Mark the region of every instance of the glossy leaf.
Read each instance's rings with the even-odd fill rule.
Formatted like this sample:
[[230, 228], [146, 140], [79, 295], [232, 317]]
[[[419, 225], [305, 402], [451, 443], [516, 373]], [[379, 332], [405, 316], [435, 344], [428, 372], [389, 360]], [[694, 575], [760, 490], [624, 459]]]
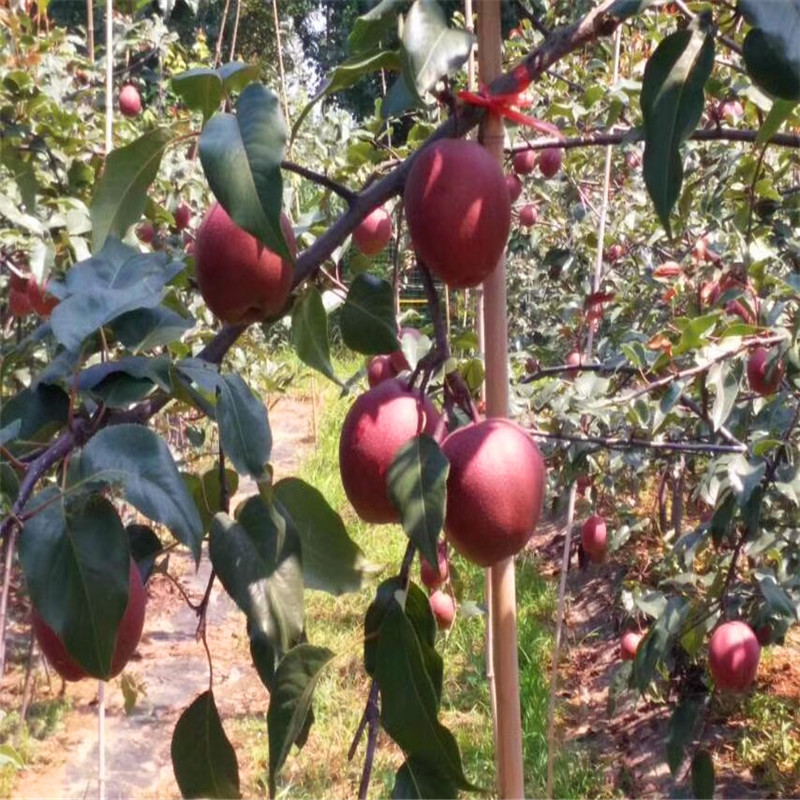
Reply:
[[113, 505], [98, 494], [66, 505], [57, 488], [49, 487], [31, 500], [28, 510], [34, 515], [26, 521], [19, 545], [20, 558], [33, 605], [45, 621], [62, 640], [69, 654], [88, 674], [98, 678], [109, 678], [117, 630], [128, 602], [130, 559], [128, 538]]
[[645, 132], [644, 171], [645, 183], [656, 210], [666, 230], [670, 231], [669, 216], [679, 196], [683, 179], [683, 166], [679, 147], [695, 129], [701, 117], [703, 108], [703, 88], [713, 66], [714, 50], [713, 35], [696, 28], [687, 28], [664, 38], [648, 61], [644, 74], [641, 96], [641, 103]]
[[397, 22], [397, 13], [405, 4], [407, 0], [381, 0], [366, 13], [357, 18], [348, 37], [348, 45], [351, 53], [361, 53], [366, 50], [376, 47], [389, 32], [396, 28]]
[[691, 783], [693, 796], [698, 800], [712, 800], [714, 793], [715, 780], [713, 760], [710, 753], [706, 749], [701, 749], [696, 752], [693, 758], [691, 768]]
[[82, 450], [78, 464], [77, 475], [80, 480], [95, 482], [120, 487], [127, 501], [148, 517], [167, 526], [178, 539], [189, 547], [195, 558], [199, 562], [203, 526], [198, 512], [179, 474], [167, 445], [160, 437], [150, 430], [140, 425], [126, 424], [106, 428], [98, 432]]
[[369, 562], [359, 547], [348, 535], [341, 518], [316, 488], [298, 478], [286, 478], [274, 485], [274, 499], [289, 528], [300, 538], [304, 581], [308, 588], [324, 591], [334, 595], [358, 591], [362, 588], [370, 577], [380, 571], [380, 567]]
[[171, 744], [171, 754], [173, 769], [182, 797], [187, 798], [240, 798], [238, 765], [235, 752], [223, 729], [213, 692], [209, 690], [199, 695], [181, 715], [174, 729]]
[[155, 563], [155, 559], [162, 550], [162, 543], [150, 526], [132, 523], [126, 526], [125, 531], [129, 541], [129, 547], [131, 556], [137, 564], [143, 584], [149, 579]]
[[125, 347], [135, 354], [141, 353], [157, 347], [167, 345], [178, 339], [195, 325], [195, 318], [182, 316], [173, 310], [159, 306], [154, 308], [141, 309], [124, 314], [116, 318], [110, 326], [114, 334]]
[[0, 403], [0, 446], [12, 443], [36, 442], [45, 441], [66, 423], [68, 416], [69, 398], [59, 387], [41, 384], [34, 389], [27, 388]]
[[107, 157], [103, 173], [99, 180], [92, 200], [91, 213], [93, 235], [92, 247], [95, 252], [101, 249], [110, 233], [121, 238], [130, 226], [140, 218], [145, 208], [148, 190], [158, 171], [163, 154], [173, 136], [171, 131], [165, 128], [155, 128], [127, 145], [113, 150]]
[[235, 91], [239, 91], [258, 78], [259, 70], [258, 65], [239, 61], [234, 61], [222, 65], [216, 70], [220, 77], [227, 92]]
[[190, 110], [200, 111], [203, 115], [204, 121], [208, 119], [220, 105], [223, 93], [223, 86], [221, 78], [217, 71], [209, 68], [195, 68], [183, 72], [173, 77], [171, 81], [172, 88]]
[[275, 797], [275, 779], [291, 749], [303, 730], [311, 704], [314, 690], [324, 668], [334, 656], [330, 650], [307, 644], [301, 644], [291, 649], [279, 664], [272, 683], [267, 721], [269, 744], [269, 779], [271, 796]]
[[332, 380], [337, 381], [331, 364], [327, 314], [319, 291], [316, 287], [312, 287], [295, 302], [292, 312], [292, 338], [295, 349], [300, 359], [306, 364]]
[[341, 315], [341, 324], [342, 336], [346, 345], [358, 352], [369, 355], [391, 353], [399, 348], [394, 311], [393, 297], [391, 283], [363, 272], [355, 278], [350, 287]]
[[406, 534], [430, 564], [438, 563], [438, 540], [444, 524], [446, 496], [446, 483], [450, 465], [435, 440], [424, 434], [413, 438], [398, 450], [387, 473], [387, 488], [390, 499], [400, 512], [402, 524]]

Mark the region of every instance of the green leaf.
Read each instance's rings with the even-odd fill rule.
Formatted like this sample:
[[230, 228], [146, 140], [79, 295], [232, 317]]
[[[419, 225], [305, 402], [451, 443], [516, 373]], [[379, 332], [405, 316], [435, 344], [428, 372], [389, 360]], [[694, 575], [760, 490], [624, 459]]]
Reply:
[[163, 549], [162, 543], [151, 527], [145, 525], [133, 523], [126, 526], [125, 531], [128, 538], [130, 553], [137, 565], [143, 582], [149, 579], [157, 556]]
[[26, 521], [19, 545], [20, 558], [34, 607], [63, 642], [70, 656], [92, 677], [109, 678], [117, 631], [128, 601], [130, 558], [128, 538], [112, 503], [99, 495], [66, 505], [57, 488], [49, 486], [28, 504], [31, 512], [41, 509]]
[[236, 61], [227, 63], [218, 67], [217, 72], [223, 83], [224, 88], [228, 92], [241, 90], [250, 83], [258, 79], [259, 72], [259, 68], [257, 64], [249, 64], [244, 62]]
[[712, 33], [690, 28], [672, 34], [664, 38], [646, 64], [640, 99], [645, 131], [644, 172], [646, 186], [663, 225], [670, 232], [669, 215], [680, 194], [683, 177], [683, 166], [679, 147], [694, 131], [702, 115], [704, 95], [703, 88], [713, 66], [714, 40]]
[[311, 704], [314, 690], [324, 668], [334, 656], [330, 650], [301, 643], [288, 652], [277, 668], [272, 685], [267, 720], [269, 744], [269, 779], [271, 796], [275, 797], [275, 780], [291, 749], [303, 730]]
[[199, 111], [203, 114], [204, 122], [208, 120], [221, 103], [223, 92], [223, 84], [218, 71], [208, 68], [195, 68], [183, 72], [173, 77], [171, 81], [172, 88], [190, 110]]
[[370, 577], [382, 569], [368, 562], [360, 548], [348, 535], [341, 518], [316, 488], [298, 478], [286, 478], [274, 485], [274, 498], [280, 512], [300, 539], [304, 582], [308, 588], [324, 591], [336, 596], [348, 592], [360, 591]]
[[117, 398], [114, 392], [117, 379], [125, 376], [142, 383], [151, 390], [157, 386], [168, 393], [172, 390], [170, 375], [170, 359], [164, 355], [150, 358], [129, 355], [118, 360], [97, 364], [82, 371], [78, 376], [78, 389], [83, 392], [90, 392], [101, 397], [109, 405], [121, 405], [125, 403], [115, 403]]
[[140, 218], [145, 208], [149, 186], [157, 176], [162, 156], [173, 135], [168, 128], [155, 128], [127, 145], [112, 151], [107, 157], [103, 173], [99, 180], [91, 204], [92, 236], [92, 249], [96, 252], [102, 248], [110, 233], [122, 238], [129, 227]]
[[404, 21], [402, 36], [402, 42], [409, 74], [417, 93], [421, 95], [430, 89], [443, 77], [451, 74], [465, 63], [476, 40], [475, 35], [467, 31], [448, 28], [444, 12], [436, 0], [415, 0]]
[[748, 32], [743, 44], [743, 54], [747, 70], [755, 83], [766, 92], [784, 100], [800, 100], [800, 0], [740, 0], [739, 7], [753, 28]]
[[674, 777], [684, 758], [687, 746], [692, 743], [694, 730], [704, 703], [692, 697], [683, 697], [675, 708], [670, 718], [669, 722], [666, 742], [667, 762], [671, 773]]
[[633, 666], [632, 661], [623, 661], [614, 671], [611, 682], [609, 686], [607, 702], [607, 713], [609, 717], [613, 717], [616, 713], [622, 698], [628, 692], [632, 674]]
[[773, 104], [759, 131], [756, 141], [756, 146], [763, 146], [775, 135], [783, 124], [791, 115], [797, 104], [797, 100], [786, 100], [776, 99]]
[[[203, 524], [204, 533], [209, 531], [213, 518], [218, 512], [227, 510], [222, 505], [222, 492], [218, 462], [201, 476], [188, 473], [180, 473], [200, 513]], [[227, 497], [230, 498], [235, 495], [238, 489], [239, 476], [234, 470], [226, 468], [225, 472], [226, 488]]]
[[610, 16], [620, 21], [623, 21], [631, 17], [639, 14], [655, 3], [657, 0], [617, 0], [609, 6], [606, 13]]
[[394, 311], [392, 288], [389, 282], [363, 272], [355, 278], [350, 287], [341, 315], [341, 324], [342, 336], [346, 345], [357, 352], [369, 355], [391, 353], [399, 348]]
[[634, 660], [633, 675], [634, 686], [642, 693], [647, 689], [653, 677], [656, 667], [667, 658], [674, 642], [690, 610], [690, 605], [686, 600], [680, 597], [671, 597], [668, 601], [666, 607], [639, 646]]
[[717, 431], [725, 422], [733, 409], [738, 395], [741, 377], [741, 362], [720, 362], [713, 365], [709, 370], [707, 379], [710, 386], [714, 387], [715, 393], [714, 400], [710, 414], [713, 430]]
[[213, 692], [209, 690], [199, 695], [181, 715], [175, 727], [171, 742], [171, 757], [176, 780], [183, 798], [240, 798], [240, 791], [238, 766], [235, 752], [223, 729]]
[[458, 787], [472, 788], [464, 775], [458, 746], [454, 737], [437, 719], [438, 703], [434, 686], [427, 672], [417, 633], [398, 602], [390, 603], [380, 627], [376, 655], [375, 676], [380, 688], [381, 700], [381, 722], [385, 730], [407, 755], [418, 759], [446, 777]]
[[400, 512], [404, 531], [430, 564], [438, 564], [437, 543], [444, 523], [446, 496], [446, 483], [449, 470], [449, 462], [434, 439], [423, 433], [410, 440], [398, 450], [387, 473], [388, 496]]
[[271, 250], [289, 260], [294, 260], [284, 237], [280, 222], [283, 189], [280, 167], [286, 145], [286, 129], [278, 98], [261, 84], [252, 83], [239, 96], [236, 115], [217, 112], [204, 127], [199, 142], [199, 153], [203, 168], [214, 195], [237, 225], [252, 234]]
[[327, 316], [320, 292], [316, 287], [312, 287], [295, 302], [292, 312], [292, 336], [294, 346], [299, 358], [306, 364], [332, 380], [338, 383], [331, 364]]
[[731, 526], [736, 509], [736, 497], [732, 492], [728, 492], [714, 510], [710, 525], [712, 540], [716, 546], [719, 546], [731, 530]]
[[34, 168], [31, 160], [25, 160], [20, 157], [18, 149], [5, 139], [1, 139], [0, 144], [0, 162], [8, 169], [17, 185], [26, 211], [30, 214], [35, 214], [37, 203], [37, 195], [39, 188]]
[[456, 798], [458, 794], [458, 787], [447, 776], [424, 761], [412, 756], [406, 760], [397, 772], [391, 796], [392, 800], [421, 800], [425, 798]]
[[106, 428], [97, 433], [82, 450], [78, 463], [77, 479], [121, 487], [127, 501], [148, 517], [167, 526], [179, 541], [187, 545], [198, 562], [203, 529], [199, 514], [179, 474], [167, 445], [159, 436], [141, 425], [126, 424]]
[[348, 46], [351, 53], [359, 53], [377, 46], [386, 35], [396, 28], [397, 20], [397, 12], [408, 0], [381, 0], [368, 12], [357, 18], [348, 37]]
[[27, 388], [10, 398], [0, 402], [0, 445], [4, 446], [10, 443], [41, 442], [46, 441], [67, 422], [69, 406], [69, 398], [60, 388], [40, 383], [35, 389]]
[[759, 485], [766, 470], [766, 462], [761, 459], [749, 459], [742, 453], [732, 458], [728, 464], [728, 475], [732, 491], [740, 507], [745, 505], [753, 492]]
[[778, 584], [774, 576], [769, 574], [756, 574], [759, 589], [771, 611], [789, 618], [796, 620], [798, 616], [797, 611], [792, 599], [783, 587]]
[[404, 73], [400, 73], [390, 87], [381, 103], [381, 120], [387, 120], [392, 117], [399, 116], [409, 109], [422, 107], [423, 104], [413, 85], [406, 77]]
[[280, 654], [286, 652], [295, 644], [303, 629], [303, 577], [299, 542], [277, 513], [273, 513], [259, 495], [248, 498], [240, 510], [236, 522], [224, 513], [217, 514], [212, 522], [209, 545], [211, 561], [227, 592], [257, 628], [266, 635], [274, 649]]
[[697, 751], [694, 756], [691, 767], [691, 783], [693, 796], [699, 800], [712, 800], [714, 791], [715, 779], [713, 759], [707, 750], [702, 749]]
[[193, 317], [186, 318], [169, 308], [159, 307], [140, 309], [126, 313], [116, 318], [110, 326], [117, 339], [128, 349], [136, 354], [161, 346], [170, 344], [179, 339], [196, 324]]

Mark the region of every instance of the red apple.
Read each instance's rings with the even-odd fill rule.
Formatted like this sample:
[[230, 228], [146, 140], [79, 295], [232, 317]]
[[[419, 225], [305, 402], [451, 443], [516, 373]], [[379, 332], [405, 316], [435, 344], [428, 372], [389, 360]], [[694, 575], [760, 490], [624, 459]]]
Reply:
[[445, 531], [448, 540], [461, 555], [482, 566], [489, 566], [518, 553], [525, 545], [533, 533], [541, 512], [545, 490], [545, 465], [537, 446], [525, 430], [516, 424], [504, 419], [490, 419], [458, 429], [445, 438], [442, 449], [450, 464], [447, 488]]
[[609, 246], [604, 253], [604, 259], [609, 263], [614, 263], [625, 255], [625, 248], [620, 243], [616, 243]]
[[581, 537], [581, 542], [584, 550], [592, 562], [598, 562], [602, 561], [607, 550], [607, 531], [605, 519], [597, 514], [595, 514], [586, 520], [582, 528]]
[[522, 194], [523, 188], [522, 181], [514, 174], [507, 174], [505, 178], [508, 189], [511, 204], [516, 202]]
[[554, 147], [545, 149], [541, 153], [539, 159], [539, 168], [542, 174], [546, 178], [552, 178], [560, 171], [563, 159], [563, 149]]
[[495, 270], [504, 251], [510, 230], [511, 218], [510, 198], [504, 175], [498, 163], [485, 148], [475, 142], [458, 139], [439, 140], [424, 148], [414, 159], [405, 184], [404, 203], [409, 232], [415, 249], [422, 263], [452, 288], [463, 288], [479, 285]]
[[361, 252], [369, 256], [375, 255], [384, 249], [392, 238], [393, 227], [390, 215], [383, 207], [377, 207], [359, 223], [353, 232], [353, 240]]
[[519, 218], [520, 224], [524, 227], [531, 227], [538, 221], [538, 208], [532, 204], [527, 204], [521, 208], [519, 214]]
[[437, 549], [438, 555], [437, 567], [435, 567], [420, 554], [420, 575], [421, 581], [426, 588], [431, 589], [436, 589], [448, 580], [449, 574], [449, 563], [446, 542], [440, 542]]
[[391, 355], [384, 354], [373, 357], [369, 362], [367, 366], [367, 379], [370, 387], [374, 387], [387, 380], [396, 377], [398, 372], [395, 368]]
[[[211, 311], [224, 322], [231, 324], [249, 323], [262, 320], [282, 310], [290, 292], [294, 273], [293, 262], [282, 258], [262, 244], [253, 236], [236, 225], [221, 205], [215, 203], [210, 208], [198, 229], [195, 244], [195, 264], [197, 281], [204, 300]], [[296, 255], [296, 243], [289, 219], [282, 213], [281, 226], [291, 253]]]
[[744, 110], [740, 101], [734, 99], [721, 102], [718, 107], [717, 119], [721, 120], [724, 119], [729, 125], [733, 125], [740, 121], [744, 114]]
[[436, 590], [429, 598], [430, 606], [438, 627], [441, 630], [450, 628], [455, 618], [455, 604], [451, 596], [440, 590]]
[[389, 379], [377, 385], [358, 397], [345, 418], [340, 435], [339, 454], [340, 472], [346, 495], [360, 517], [367, 522], [384, 523], [400, 521], [399, 513], [389, 498], [387, 487], [387, 472], [399, 448], [416, 435], [423, 433], [434, 435], [441, 416], [426, 395], [422, 400], [418, 389], [409, 390], [405, 382], [399, 379]]
[[525, 175], [533, 172], [537, 161], [536, 152], [532, 148], [514, 153], [513, 158], [513, 166], [514, 170], [517, 175]]
[[629, 170], [636, 170], [641, 166], [642, 162], [641, 157], [638, 152], [632, 151], [628, 151], [625, 156], [625, 161], [626, 165]]
[[714, 631], [709, 644], [709, 668], [719, 691], [742, 691], [748, 688], [754, 681], [757, 673], [760, 656], [760, 647], [757, 637], [749, 625], [739, 620], [723, 623]]
[[139, 225], [136, 229], [136, 235], [139, 240], [146, 244], [150, 244], [153, 240], [155, 236], [155, 228], [152, 222], [148, 220]]
[[50, 664], [63, 679], [69, 681], [77, 681], [87, 677], [93, 677], [106, 679], [117, 676], [124, 668], [137, 648], [143, 630], [146, 600], [146, 594], [136, 563], [131, 559], [129, 575], [129, 594], [127, 606], [119, 625], [112, 659], [110, 675], [89, 675], [69, 654], [64, 645], [56, 633], [34, 609], [32, 617], [33, 630], [42, 651]]
[[768, 370], [769, 351], [763, 347], [757, 347], [752, 351], [747, 364], [747, 376], [749, 385], [752, 391], [762, 396], [767, 396], [775, 393], [779, 388], [784, 374], [785, 366], [782, 360], [775, 361]]
[[641, 641], [644, 638], [642, 634], [632, 631], [628, 631], [620, 638], [620, 656], [621, 660], [634, 660]]
[[142, 111], [142, 104], [139, 92], [135, 86], [130, 83], [122, 87], [119, 97], [119, 108], [124, 117], [135, 117]]
[[184, 203], [181, 203], [174, 214], [175, 226], [178, 231], [181, 231], [188, 227], [192, 216], [191, 208]]

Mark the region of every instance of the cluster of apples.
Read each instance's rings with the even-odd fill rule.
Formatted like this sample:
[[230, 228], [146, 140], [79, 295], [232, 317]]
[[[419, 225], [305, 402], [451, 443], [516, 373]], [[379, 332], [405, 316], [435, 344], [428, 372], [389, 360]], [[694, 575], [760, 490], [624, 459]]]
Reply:
[[447, 629], [451, 627], [455, 618], [456, 606], [452, 594], [442, 589], [448, 582], [450, 574], [449, 565], [448, 548], [446, 542], [439, 542], [437, 549], [437, 564], [433, 565], [420, 554], [420, 579], [422, 583], [430, 592], [429, 601], [432, 613], [440, 630]]
[[[191, 223], [192, 217], [192, 210], [190, 206], [184, 202], [180, 202], [174, 213], [174, 229], [179, 232], [185, 231]], [[146, 220], [138, 225], [135, 232], [137, 237], [142, 243], [150, 245], [154, 242], [157, 232], [155, 225], [151, 220]], [[194, 246], [194, 240], [187, 231], [184, 235], [184, 240], [187, 254], [192, 254]]]
[[32, 275], [23, 275], [12, 271], [10, 278], [9, 303], [9, 309], [13, 317], [22, 318], [35, 314], [44, 317], [48, 317], [58, 303], [58, 299], [49, 294], [47, 290], [47, 282], [40, 286]]
[[[548, 148], [541, 151], [537, 158], [537, 151], [528, 149], [515, 152], [512, 159], [514, 173], [506, 174], [505, 179], [512, 204], [517, 202], [523, 193], [523, 182], [520, 176], [531, 175], [537, 167], [544, 178], [552, 178], [560, 171], [563, 159], [563, 150], [559, 148]], [[524, 203], [519, 210], [519, 222], [522, 227], [529, 228], [536, 224], [539, 214], [538, 207], [531, 203]]]

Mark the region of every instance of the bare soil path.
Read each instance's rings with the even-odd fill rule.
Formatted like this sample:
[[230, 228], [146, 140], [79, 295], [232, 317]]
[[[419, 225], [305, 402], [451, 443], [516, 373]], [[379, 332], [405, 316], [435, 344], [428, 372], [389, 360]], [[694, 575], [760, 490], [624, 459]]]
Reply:
[[[139, 698], [132, 712], [126, 715], [119, 677], [105, 687], [106, 711], [105, 738], [106, 776], [105, 795], [108, 800], [142, 797], [181, 797], [172, 771], [170, 752], [171, 732], [182, 711], [208, 686], [208, 664], [202, 643], [196, 640], [197, 615], [183, 602], [177, 589], [164, 576], [156, 575], [148, 584], [148, 607], [144, 633], [136, 655], [126, 671], [145, 684], [146, 694]], [[38, 745], [33, 766], [19, 772], [15, 798], [67, 798], [75, 800], [99, 796], [97, 698], [98, 684], [89, 680], [65, 686], [73, 705], [56, 734]], [[207, 636], [213, 659], [215, 697], [224, 723], [237, 716], [266, 710], [268, 696], [251, 665], [243, 616], [217, 581], [210, 596], [207, 618]], [[269, 411], [273, 437], [272, 460], [277, 479], [293, 474], [313, 447], [311, 403], [284, 397]], [[170, 559], [170, 571], [194, 601], [201, 599], [212, 569], [205, 553], [197, 573], [188, 554], [175, 554]], [[256, 490], [252, 482], [242, 481], [230, 508]], [[49, 695], [48, 680], [41, 672], [37, 677], [37, 700]], [[24, 678], [18, 670], [6, 675], [3, 688], [14, 681], [18, 687]], [[51, 674], [52, 692], [58, 693], [61, 681]]]

